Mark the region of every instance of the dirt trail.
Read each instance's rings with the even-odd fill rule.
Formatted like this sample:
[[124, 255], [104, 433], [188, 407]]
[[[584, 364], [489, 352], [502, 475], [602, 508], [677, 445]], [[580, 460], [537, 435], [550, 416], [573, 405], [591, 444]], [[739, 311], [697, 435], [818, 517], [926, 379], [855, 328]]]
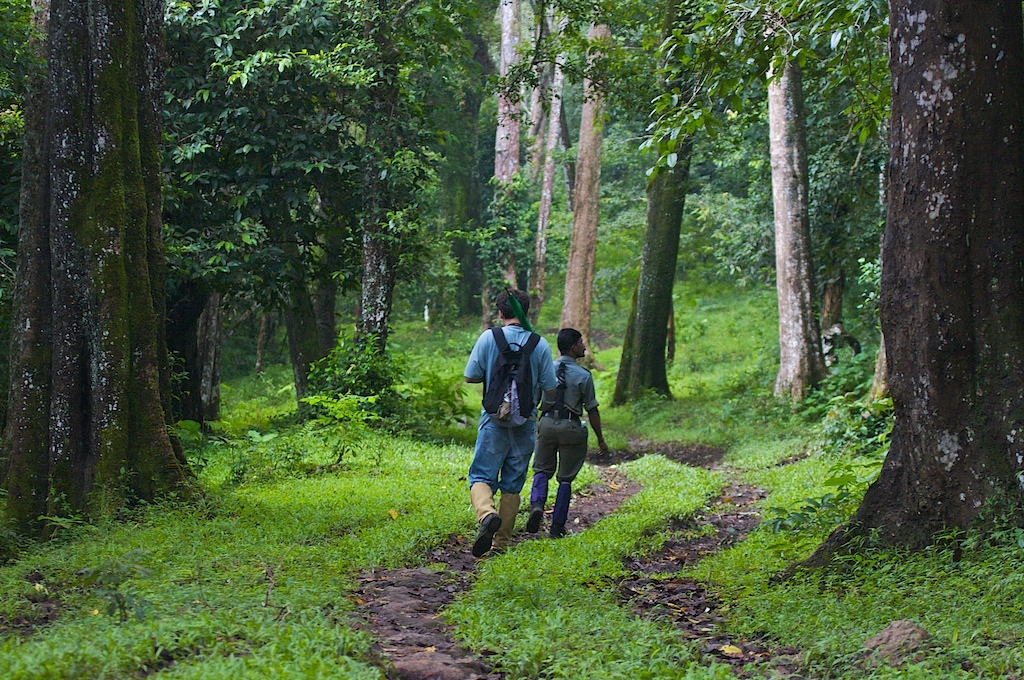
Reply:
[[[797, 678], [797, 650], [770, 648], [764, 641], [727, 638], [719, 632], [718, 602], [695, 580], [676, 577], [665, 579], [664, 575], [677, 573], [685, 566], [743, 540], [761, 521], [755, 503], [767, 496], [763, 489], [732, 483], [700, 513], [685, 520], [677, 520], [668, 527], [670, 535], [659, 552], [625, 562], [631, 574], [617, 583], [620, 600], [638, 615], [672, 623], [686, 638], [699, 641], [705, 656], [733, 665], [743, 677], [766, 670], [774, 677]], [[432, 551], [429, 566], [416, 569], [401, 569], [361, 574], [355, 597], [363, 626], [377, 637], [375, 651], [390, 680], [476, 680], [505, 678], [485, 660], [491, 653], [484, 649], [476, 656], [453, 641], [450, 630], [439, 618], [439, 612], [470, 587], [477, 560], [471, 557], [468, 547], [473, 535], [452, 537], [445, 545]], [[710, 446], [634, 441], [627, 450], [612, 451], [608, 456], [588, 456], [588, 461], [597, 466], [600, 481], [573, 497], [571, 532], [581, 532], [614, 511], [641, 487], [617, 471], [617, 464], [654, 452], [684, 464], [725, 471], [719, 464], [724, 451]], [[546, 533], [532, 534], [524, 533], [525, 518], [520, 514], [512, 544], [546, 537]]]
[[[439, 617], [439, 612], [470, 586], [477, 561], [470, 555], [469, 544], [474, 535], [452, 537], [445, 545], [432, 551], [429, 564], [422, 568], [389, 570], [364, 573], [358, 577], [359, 588], [354, 596], [365, 627], [379, 640], [374, 650], [390, 680], [472, 680], [504, 678], [486, 662], [487, 650], [480, 652], [482, 658], [476, 657], [453, 640], [449, 629]], [[572, 534], [582, 531], [616, 510], [624, 500], [639, 491], [639, 486], [614, 469], [598, 467], [600, 480], [575, 496], [572, 507], [573, 522], [567, 527]], [[525, 517], [521, 514], [516, 523], [517, 528], [512, 544], [546, 537], [546, 533], [528, 534], [524, 532]]]

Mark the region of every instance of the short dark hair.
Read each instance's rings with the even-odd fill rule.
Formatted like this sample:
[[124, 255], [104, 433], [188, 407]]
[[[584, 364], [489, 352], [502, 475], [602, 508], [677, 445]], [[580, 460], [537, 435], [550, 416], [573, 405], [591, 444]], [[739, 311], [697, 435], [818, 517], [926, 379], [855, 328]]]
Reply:
[[557, 346], [562, 355], [568, 354], [569, 350], [582, 339], [582, 335], [578, 330], [571, 328], [563, 328], [558, 332], [557, 339]]
[[529, 296], [526, 292], [517, 289], [513, 289], [509, 291], [504, 290], [499, 293], [496, 298], [495, 303], [498, 310], [505, 319], [509, 319], [516, 318], [508, 298], [510, 293], [517, 299], [522, 307], [524, 313], [529, 313], [530, 301]]

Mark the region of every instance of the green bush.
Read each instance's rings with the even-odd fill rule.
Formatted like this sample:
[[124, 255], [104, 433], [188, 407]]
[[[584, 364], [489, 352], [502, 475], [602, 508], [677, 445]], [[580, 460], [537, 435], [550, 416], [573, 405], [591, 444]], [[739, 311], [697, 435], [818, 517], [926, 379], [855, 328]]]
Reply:
[[[402, 374], [401, 365], [397, 358], [386, 350], [382, 351], [371, 338], [352, 338], [341, 337], [333, 350], [324, 358], [313, 365], [309, 373], [308, 392], [310, 396], [333, 397], [351, 396], [373, 398], [363, 403], [366, 408], [381, 417], [385, 417], [396, 414], [401, 408], [401, 399], [395, 387]], [[317, 415], [321, 414], [324, 402], [320, 402], [314, 410]]]

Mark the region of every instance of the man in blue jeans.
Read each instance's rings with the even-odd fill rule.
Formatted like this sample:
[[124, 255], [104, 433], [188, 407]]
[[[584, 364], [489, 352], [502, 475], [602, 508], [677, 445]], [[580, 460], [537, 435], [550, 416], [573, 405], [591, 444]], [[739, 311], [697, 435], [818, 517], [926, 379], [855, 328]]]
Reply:
[[[494, 547], [503, 547], [509, 544], [520, 503], [520, 493], [524, 485], [535, 441], [536, 417], [534, 407], [519, 425], [501, 422], [495, 414], [481, 410], [474, 456], [468, 473], [471, 501], [480, 526], [471, 553], [478, 558]], [[495, 300], [502, 326], [498, 331], [511, 348], [528, 348], [533, 334], [526, 317], [529, 307], [529, 295], [519, 290], [500, 292]], [[518, 395], [536, 406], [542, 395], [553, 398], [556, 384], [550, 347], [546, 340], [539, 337], [525, 362], [528, 367], [532, 385], [532, 395]], [[492, 330], [481, 333], [473, 349], [464, 372], [466, 383], [484, 383], [485, 396], [494, 374], [496, 361], [501, 353]], [[496, 510], [493, 497], [496, 490], [502, 493]]]

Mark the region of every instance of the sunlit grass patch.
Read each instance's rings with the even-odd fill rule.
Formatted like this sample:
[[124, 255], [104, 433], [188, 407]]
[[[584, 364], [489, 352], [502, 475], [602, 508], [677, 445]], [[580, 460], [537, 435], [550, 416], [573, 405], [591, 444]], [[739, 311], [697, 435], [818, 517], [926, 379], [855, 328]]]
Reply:
[[[207, 502], [194, 507], [158, 506], [139, 512], [135, 520], [80, 529], [67, 539], [32, 549], [19, 560], [0, 568], [0, 617], [6, 620], [33, 615], [33, 606], [25, 596], [41, 592], [60, 605], [57, 620], [22, 640], [10, 634], [0, 649], [0, 677], [123, 678], [174, 662], [173, 673], [189, 677], [240, 677], [293, 676], [381, 677], [364, 659], [369, 642], [364, 634], [352, 631], [346, 622], [356, 572], [363, 569], [412, 565], [453, 533], [471, 532], [473, 517], [468, 511], [464, 476], [471, 452], [463, 447], [439, 447], [419, 442], [382, 437], [367, 444], [367, 455], [353, 455], [346, 469], [311, 478], [291, 478], [267, 484], [244, 484], [234, 491], [211, 494]], [[78, 573], [85, 568], [105, 570], [116, 577], [116, 590], [137, 602], [141, 620], [132, 609], [124, 622], [106, 613], [110, 595], [84, 584]]]
[[682, 467], [659, 456], [648, 456], [621, 468], [646, 487], [617, 511], [587, 531], [564, 539], [531, 541], [488, 561], [470, 593], [456, 602], [447, 613], [468, 643], [495, 651], [499, 669], [513, 677], [685, 678], [719, 678], [731, 675], [723, 666], [699, 667], [694, 649], [668, 627], [639, 619], [616, 602], [613, 580], [625, 574], [622, 558], [641, 548], [650, 549], [653, 536], [673, 517], [690, 515], [721, 488], [721, 477], [707, 471]]

